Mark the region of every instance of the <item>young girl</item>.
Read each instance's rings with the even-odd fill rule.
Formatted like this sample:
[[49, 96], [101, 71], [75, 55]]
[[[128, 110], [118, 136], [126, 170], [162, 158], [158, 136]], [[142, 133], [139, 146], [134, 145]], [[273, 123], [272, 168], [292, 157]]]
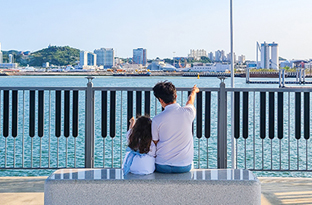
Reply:
[[123, 167], [125, 175], [130, 172], [134, 174], [149, 174], [154, 172], [155, 168], [155, 160], [156, 146], [152, 140], [151, 127], [151, 119], [144, 116], [140, 116], [135, 123], [135, 119], [132, 117], [130, 120], [130, 125], [127, 134], [128, 145], [123, 163]]

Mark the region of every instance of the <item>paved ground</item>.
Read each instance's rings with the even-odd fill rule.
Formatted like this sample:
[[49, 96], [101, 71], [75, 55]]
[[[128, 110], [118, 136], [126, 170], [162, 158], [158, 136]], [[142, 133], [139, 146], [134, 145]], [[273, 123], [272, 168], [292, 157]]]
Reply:
[[[262, 205], [274, 204], [312, 204], [312, 179], [308, 178], [280, 178], [262, 177], [258, 177], [262, 185]], [[44, 181], [47, 177], [0, 177], [0, 204], [7, 205], [20, 204], [41, 205], [44, 201]]]

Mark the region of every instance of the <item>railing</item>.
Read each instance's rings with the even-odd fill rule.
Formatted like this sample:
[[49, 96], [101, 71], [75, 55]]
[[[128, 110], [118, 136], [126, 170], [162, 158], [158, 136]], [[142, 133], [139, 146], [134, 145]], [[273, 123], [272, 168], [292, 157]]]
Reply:
[[[128, 122], [131, 117], [145, 114], [153, 117], [162, 111], [161, 105], [152, 93], [152, 87], [93, 87], [92, 78], [89, 77], [87, 87], [0, 87], [0, 161], [0, 169], [48, 169], [78, 167], [121, 167], [122, 161], [126, 147], [126, 139], [125, 135], [128, 128]], [[194, 168], [226, 168], [232, 166], [230, 159], [232, 154], [236, 154], [236, 167], [259, 171], [312, 171], [309, 160], [312, 156], [312, 152], [308, 149], [311, 145], [310, 134], [311, 119], [310, 114], [310, 96], [311, 88], [227, 88], [222, 81], [219, 88], [200, 88], [195, 104], [197, 112], [196, 118], [193, 124], [194, 140]], [[190, 88], [177, 88], [178, 94], [177, 102], [183, 105], [186, 103]], [[234, 92], [234, 124], [231, 125], [231, 106], [229, 99]], [[231, 127], [234, 126], [234, 133], [236, 149], [231, 151]]]

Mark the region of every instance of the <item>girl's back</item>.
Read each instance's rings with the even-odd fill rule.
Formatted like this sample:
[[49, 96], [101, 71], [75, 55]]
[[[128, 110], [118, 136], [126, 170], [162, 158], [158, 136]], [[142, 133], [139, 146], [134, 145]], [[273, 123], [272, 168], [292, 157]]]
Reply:
[[155, 162], [156, 146], [152, 140], [151, 133], [151, 120], [148, 118], [143, 116], [138, 118], [136, 124], [133, 117], [130, 121], [130, 128], [127, 133], [128, 148], [124, 158], [123, 165], [124, 169], [126, 175], [128, 171], [134, 174], [150, 174], [154, 172], [155, 168]]

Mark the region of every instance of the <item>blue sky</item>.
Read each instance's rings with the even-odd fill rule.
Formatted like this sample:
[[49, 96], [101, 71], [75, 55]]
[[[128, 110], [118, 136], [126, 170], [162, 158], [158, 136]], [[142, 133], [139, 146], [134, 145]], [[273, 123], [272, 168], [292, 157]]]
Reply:
[[[46, 47], [50, 44], [60, 46], [68, 45], [83, 50], [93, 51], [95, 49], [103, 47], [111, 47], [115, 49], [117, 56], [124, 57], [131, 57], [133, 48], [143, 47], [147, 49], [148, 58], [172, 58], [175, 51], [175, 56], [186, 56], [190, 49], [204, 49], [209, 52], [221, 49], [230, 52], [229, 0], [196, 0], [190, 1], [178, 0], [109, 0], [53, 0], [30, 0], [24, 1], [18, 0], [12, 1], [0, 0], [0, 41], [2, 45], [2, 50], [26, 50], [35, 51]], [[256, 41], [278, 42], [280, 56], [290, 59], [303, 59], [312, 58], [312, 0], [233, 0], [234, 10], [234, 50], [237, 55], [245, 54], [247, 59], [255, 60], [255, 49]]]

